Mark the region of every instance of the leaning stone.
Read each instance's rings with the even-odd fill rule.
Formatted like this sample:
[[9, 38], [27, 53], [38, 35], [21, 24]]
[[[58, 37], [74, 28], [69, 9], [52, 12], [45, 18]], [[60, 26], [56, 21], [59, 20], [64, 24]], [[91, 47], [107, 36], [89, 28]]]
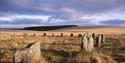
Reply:
[[[17, 50], [14, 54], [14, 63], [42, 63], [46, 63], [44, 59], [44, 57], [43, 59], [41, 55], [40, 44], [38, 43], [33, 43], [29, 44], [24, 50]], [[41, 62], [41, 57], [43, 61], [44, 62]]]

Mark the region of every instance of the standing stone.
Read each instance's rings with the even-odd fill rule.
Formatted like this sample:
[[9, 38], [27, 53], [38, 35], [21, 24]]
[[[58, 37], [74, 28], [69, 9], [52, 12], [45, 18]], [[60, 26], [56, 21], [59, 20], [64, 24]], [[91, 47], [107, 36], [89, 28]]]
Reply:
[[101, 43], [105, 43], [105, 39], [104, 35], [101, 34]]
[[83, 34], [85, 35], [82, 37], [81, 46], [82, 51], [83, 50], [87, 50], [87, 34]]
[[63, 37], [63, 33], [61, 33], [61, 37]]
[[89, 39], [88, 42], [88, 51], [92, 51], [92, 50], [94, 47], [94, 40], [92, 36], [92, 34], [91, 34], [88, 39]]
[[82, 37], [82, 35], [80, 34], [78, 34], [78, 37]]
[[27, 53], [28, 63], [40, 63], [41, 54], [40, 45], [39, 43], [35, 43], [31, 45], [31, 46], [27, 51]]
[[37, 35], [34, 33], [33, 36], [34, 37]]
[[95, 37], [95, 33], [92, 33], [92, 36], [95, 40], [96, 35]]
[[70, 37], [73, 37], [73, 33], [72, 34], [71, 32]]
[[98, 47], [98, 49], [101, 45], [101, 35], [99, 34], [96, 38], [96, 47]]
[[43, 33], [43, 36], [46, 36], [46, 33]]
[[84, 34], [84, 35], [82, 39], [81, 45], [81, 49], [85, 50], [86, 51], [91, 52], [94, 47], [94, 41], [93, 37], [91, 33], [88, 33]]
[[[14, 63], [46, 63], [44, 59], [44, 57], [43, 59], [41, 55], [40, 44], [38, 43], [33, 43], [29, 44], [26, 48], [27, 49], [22, 50], [19, 50], [14, 53]], [[41, 62], [41, 58], [42, 60], [44, 62]]]
[[54, 37], [54, 33], [52, 33], [52, 37]]
[[102, 46], [100, 45], [105, 42], [105, 37], [101, 34], [99, 34], [96, 38], [96, 45], [98, 48]]

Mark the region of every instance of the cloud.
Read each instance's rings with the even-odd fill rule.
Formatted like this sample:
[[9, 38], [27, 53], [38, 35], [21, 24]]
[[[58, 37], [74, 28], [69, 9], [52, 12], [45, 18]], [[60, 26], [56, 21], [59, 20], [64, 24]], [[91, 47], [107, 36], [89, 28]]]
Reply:
[[120, 20], [117, 19], [113, 20], [103, 21], [99, 22], [104, 25], [114, 26], [125, 25], [125, 20]]
[[[125, 4], [125, 0], [1, 0], [0, 3], [0, 22], [1, 22], [5, 21], [7, 25], [8, 22], [6, 21], [12, 22], [9, 24], [22, 24], [27, 23], [34, 24], [36, 22], [37, 24], [37, 22], [42, 25], [48, 25], [65, 24], [70, 24], [87, 25], [101, 25], [105, 24], [110, 25], [116, 25], [118, 24], [110, 23], [104, 23], [114, 19], [116, 23], [117, 22], [122, 22], [118, 20], [125, 20]], [[117, 20], [115, 20], [116, 18]], [[121, 25], [120, 23], [119, 25]]]
[[[74, 9], [84, 14], [92, 14], [106, 12], [115, 11], [119, 11], [124, 10], [125, 2], [125, 0], [103, 0], [105, 1], [99, 0], [67, 0], [69, 1], [65, 0], [62, 1], [58, 0], [53, 0], [55, 1], [49, 0], [44, 1], [46, 0], [8, 0], [10, 1], [6, 0], [2, 0], [1, 3], [3, 3], [1, 7], [2, 8], [6, 11], [11, 11], [24, 12], [22, 11], [29, 13], [27, 12], [31, 11], [30, 13], [34, 12], [38, 12], [37, 11], [42, 13], [42, 11], [47, 13], [53, 13], [58, 14], [58, 9], [60, 13], [62, 8], [65, 10], [68, 6], [69, 9]], [[53, 11], [55, 12], [50, 12]], [[9, 9], [8, 7], [9, 5]]]

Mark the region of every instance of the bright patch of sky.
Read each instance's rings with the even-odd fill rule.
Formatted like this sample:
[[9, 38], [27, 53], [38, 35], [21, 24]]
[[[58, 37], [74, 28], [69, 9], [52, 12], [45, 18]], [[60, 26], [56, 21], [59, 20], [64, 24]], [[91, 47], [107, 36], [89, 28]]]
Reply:
[[3, 21], [14, 21], [16, 19], [39, 19], [45, 21], [47, 20], [52, 16], [48, 15], [50, 16], [38, 15], [11, 15], [13, 16], [9, 15], [11, 16], [0, 17], [0, 20]]

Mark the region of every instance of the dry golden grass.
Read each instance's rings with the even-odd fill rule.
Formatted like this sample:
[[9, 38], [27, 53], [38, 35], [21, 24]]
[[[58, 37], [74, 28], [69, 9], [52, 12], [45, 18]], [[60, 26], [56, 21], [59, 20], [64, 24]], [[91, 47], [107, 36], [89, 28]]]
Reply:
[[115, 61], [111, 58], [112, 57], [105, 54], [101, 53], [101, 51], [96, 49], [95, 48], [92, 52], [88, 52], [82, 51], [80, 52], [76, 55], [69, 59], [69, 63], [116, 63], [116, 61]]
[[[26, 45], [32, 42], [33, 41], [39, 41], [41, 45], [41, 50], [43, 57], [42, 59], [41, 57], [41, 63], [47, 63], [45, 62], [56, 63], [68, 63], [69, 61], [73, 62], [74, 60], [79, 63], [84, 62], [83, 58], [86, 59], [85, 62], [88, 61], [96, 61], [94, 60], [102, 61], [102, 63], [115, 63], [115, 61], [120, 63], [125, 62], [125, 43], [125, 29], [123, 28], [100, 28], [86, 29], [73, 28], [69, 29], [65, 29], [65, 32], [64, 29], [49, 31], [33, 31], [15, 30], [4, 30], [0, 31], [0, 61], [3, 62], [7, 62], [9, 63], [13, 61], [12, 59], [13, 57], [13, 49], [18, 49], [26, 47]], [[78, 37], [78, 33], [79, 34], [82, 34], [86, 32], [89, 32], [100, 33], [104, 34], [106, 37], [106, 42], [105, 46], [101, 49], [101, 53], [96, 50], [91, 53], [80, 52], [80, 47], [81, 37]], [[77, 37], [69, 37], [71, 33], [76, 34], [73, 36], [77, 36]], [[43, 36], [42, 37], [43, 33], [47, 33], [47, 36]], [[61, 35], [59, 34], [64, 33], [64, 37], [59, 36]], [[50, 36], [52, 35], [53, 32], [55, 35], [54, 37]], [[23, 35], [27, 33], [27, 35], [25, 36]], [[72, 55], [72, 56], [70, 55], [71, 53]], [[35, 36], [34, 34], [35, 32]], [[99, 61], [98, 63], [100, 63]], [[5, 50], [6, 49], [8, 50]]]

